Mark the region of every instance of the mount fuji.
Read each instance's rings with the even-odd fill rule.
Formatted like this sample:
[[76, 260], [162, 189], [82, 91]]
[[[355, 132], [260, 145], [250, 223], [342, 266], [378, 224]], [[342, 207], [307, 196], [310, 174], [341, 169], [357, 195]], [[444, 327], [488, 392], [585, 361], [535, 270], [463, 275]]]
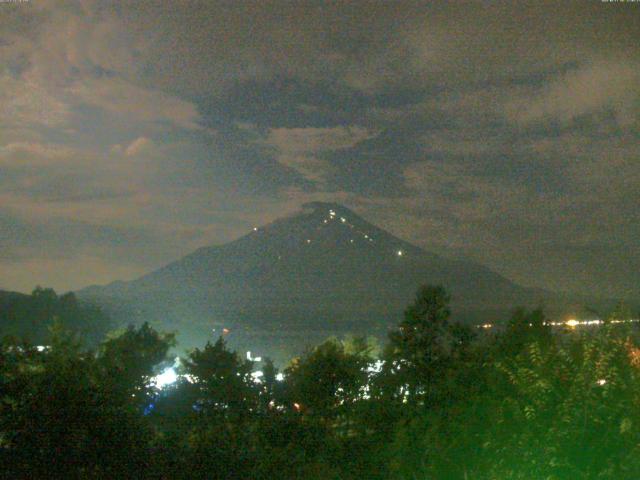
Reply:
[[442, 284], [451, 293], [454, 318], [464, 322], [498, 322], [505, 319], [515, 306], [534, 306], [557, 303], [556, 296], [543, 290], [522, 287], [478, 263], [449, 259], [421, 249], [368, 222], [346, 207], [333, 203], [314, 202], [304, 205], [299, 213], [254, 229], [244, 236], [226, 244], [201, 248], [174, 262], [132, 281], [89, 287], [78, 292], [81, 299], [102, 305], [118, 321], [125, 323], [148, 321], [166, 330], [177, 330], [182, 346], [201, 345], [204, 339], [227, 329], [230, 342], [239, 348], [251, 348], [269, 352], [315, 341], [332, 334], [351, 333], [380, 335], [397, 322], [419, 286], [425, 284]]

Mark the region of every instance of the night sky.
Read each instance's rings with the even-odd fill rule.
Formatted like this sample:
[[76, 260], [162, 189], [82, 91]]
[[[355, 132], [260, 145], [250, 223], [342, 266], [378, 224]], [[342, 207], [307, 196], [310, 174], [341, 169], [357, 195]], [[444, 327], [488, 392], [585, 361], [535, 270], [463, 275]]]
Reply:
[[489, 8], [478, 3], [230, 1], [47, 2], [0, 2], [0, 288], [29, 292], [37, 284], [65, 290], [136, 277], [205, 245], [228, 242], [313, 200], [337, 201], [405, 240], [443, 255], [477, 260], [523, 285], [640, 298], [640, 2], [493, 3]]

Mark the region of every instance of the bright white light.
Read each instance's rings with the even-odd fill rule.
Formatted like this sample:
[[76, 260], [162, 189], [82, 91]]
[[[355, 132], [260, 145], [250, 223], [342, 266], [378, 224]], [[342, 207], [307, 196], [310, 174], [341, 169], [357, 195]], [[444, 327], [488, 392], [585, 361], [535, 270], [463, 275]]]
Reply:
[[251, 351], [247, 351], [246, 354], [247, 361], [248, 360], [254, 362], [261, 362], [262, 360], [263, 359], [259, 356], [260, 357], [252, 357]]
[[346, 223], [346, 218], [342, 217], [340, 219], [342, 223]]
[[580, 324], [579, 323], [578, 321], [574, 319], [571, 319], [566, 322], [566, 325], [572, 328], [576, 328], [575, 327]]
[[175, 367], [169, 367], [163, 371], [163, 372], [152, 379], [152, 383], [153, 382], [157, 388], [162, 389], [166, 386], [172, 384], [177, 380], [178, 376], [174, 368]]
[[258, 231], [258, 229], [259, 228], [255, 227], [254, 226], [253, 231]]
[[367, 372], [372, 373], [379, 373], [382, 369], [384, 362], [381, 360], [376, 360], [374, 363], [370, 364], [367, 368]]
[[311, 242], [310, 238], [309, 240], [308, 238], [306, 241], [307, 244], [310, 244]]
[[275, 380], [281, 382], [284, 381], [284, 374], [282, 373], [277, 373], [275, 378], [277, 379]]
[[599, 379], [596, 383], [601, 386], [605, 385], [607, 383], [605, 379]]
[[403, 256], [403, 252], [402, 250], [398, 250], [397, 253], [398, 256]]
[[262, 378], [263, 376], [263, 372], [261, 371], [256, 371], [251, 373], [254, 383], [262, 383], [261, 377]]

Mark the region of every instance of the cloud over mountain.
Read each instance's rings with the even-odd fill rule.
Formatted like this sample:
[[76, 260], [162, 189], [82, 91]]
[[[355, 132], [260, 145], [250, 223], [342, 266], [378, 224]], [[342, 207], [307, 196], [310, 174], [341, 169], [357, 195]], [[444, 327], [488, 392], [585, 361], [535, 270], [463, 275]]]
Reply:
[[[543, 286], [581, 290], [603, 288], [611, 294], [638, 296], [638, 223], [640, 95], [638, 10], [632, 3], [436, 4], [409, 2], [269, 3], [190, 2], [186, 3], [90, 2], [25, 2], [0, 4], [0, 124], [0, 214], [7, 221], [39, 226], [81, 224], [85, 228], [130, 232], [108, 244], [91, 242], [92, 234], [68, 237], [69, 252], [79, 252], [62, 267], [72, 272], [63, 279], [44, 268], [37, 277], [8, 263], [0, 263], [0, 273], [14, 278], [14, 288], [28, 290], [35, 283], [53, 284], [60, 289], [81, 287], [86, 280], [86, 255], [99, 260], [101, 278], [120, 278], [120, 247], [142, 230], [155, 241], [152, 255], [130, 255], [125, 270], [140, 273], [203, 245], [231, 240], [253, 224], [269, 221], [311, 199], [339, 199], [426, 248], [483, 261], [508, 276]], [[48, 254], [27, 237], [19, 248], [38, 252], [44, 266]], [[15, 240], [3, 241], [4, 259], [18, 254]], [[130, 248], [137, 253], [149, 250], [133, 240]]]

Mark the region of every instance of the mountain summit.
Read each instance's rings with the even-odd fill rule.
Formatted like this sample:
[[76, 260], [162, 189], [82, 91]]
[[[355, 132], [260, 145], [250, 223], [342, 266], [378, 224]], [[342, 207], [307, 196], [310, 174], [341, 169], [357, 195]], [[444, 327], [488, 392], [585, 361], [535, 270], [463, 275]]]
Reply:
[[79, 292], [80, 297], [99, 302], [124, 321], [152, 320], [166, 328], [180, 331], [182, 340], [189, 344], [202, 344], [202, 337], [223, 326], [236, 332], [241, 345], [268, 332], [271, 336], [297, 335], [304, 337], [346, 332], [365, 333], [382, 332], [400, 318], [403, 310], [421, 284], [442, 284], [451, 292], [454, 313], [462, 321], [486, 321], [504, 317], [513, 306], [538, 304], [545, 294], [519, 286], [483, 266], [474, 263], [447, 259], [419, 248], [366, 221], [346, 207], [333, 203], [314, 202], [303, 205], [300, 212], [254, 229], [244, 236], [227, 244], [201, 248], [181, 259], [131, 282], [118, 282], [102, 287], [91, 287]]

